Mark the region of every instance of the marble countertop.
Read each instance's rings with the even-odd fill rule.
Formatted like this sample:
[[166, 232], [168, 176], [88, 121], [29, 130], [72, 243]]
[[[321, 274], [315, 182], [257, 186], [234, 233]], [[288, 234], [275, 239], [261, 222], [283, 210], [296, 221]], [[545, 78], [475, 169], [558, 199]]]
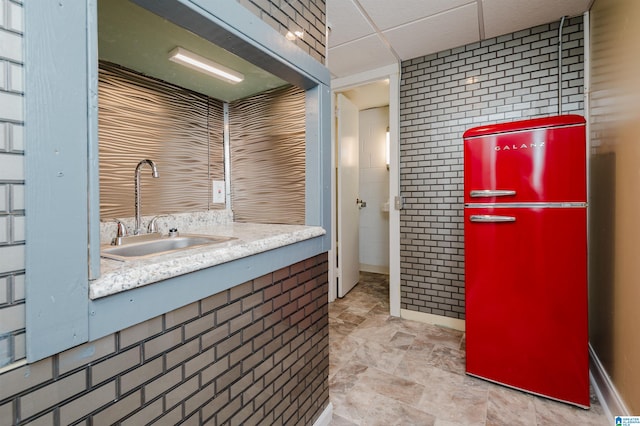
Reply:
[[201, 226], [188, 229], [188, 234], [216, 235], [236, 238], [227, 242], [209, 246], [202, 246], [136, 260], [122, 261], [101, 258], [101, 276], [89, 284], [89, 295], [91, 299], [96, 299], [163, 280], [217, 265], [319, 236], [324, 235], [325, 229], [315, 226], [236, 223]]

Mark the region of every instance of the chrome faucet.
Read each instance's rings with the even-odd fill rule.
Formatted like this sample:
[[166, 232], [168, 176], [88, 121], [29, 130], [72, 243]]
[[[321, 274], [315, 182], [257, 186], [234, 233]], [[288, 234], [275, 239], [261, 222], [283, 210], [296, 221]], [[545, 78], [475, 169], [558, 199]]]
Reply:
[[156, 164], [152, 160], [144, 159], [137, 164], [135, 171], [135, 224], [134, 235], [138, 235], [142, 233], [140, 208], [141, 204], [140, 184], [141, 172], [142, 167], [147, 163], [152, 169], [152, 177], [158, 179], [159, 175]]
[[125, 239], [128, 235], [128, 232], [126, 226], [123, 222], [116, 218], [113, 219], [116, 223], [116, 237], [113, 238], [111, 244], [114, 245], [121, 245], [124, 237]]

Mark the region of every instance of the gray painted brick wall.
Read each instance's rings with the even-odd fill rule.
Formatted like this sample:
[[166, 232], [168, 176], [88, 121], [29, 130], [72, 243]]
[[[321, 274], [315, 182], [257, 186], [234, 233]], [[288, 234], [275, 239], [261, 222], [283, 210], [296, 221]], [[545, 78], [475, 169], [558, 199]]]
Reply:
[[0, 367], [25, 357], [25, 306], [24, 253], [25, 233], [24, 174], [23, 101], [24, 97], [23, 44], [23, 6], [21, 1], [11, 0], [0, 0]]
[[278, 270], [168, 313], [37, 362], [0, 372], [0, 424], [28, 425], [143, 425], [147, 424], [222, 425], [312, 425], [329, 403], [328, 257], [326, 253]]
[[[466, 129], [481, 125], [557, 114], [557, 39], [559, 23], [555, 22], [403, 62], [400, 95], [400, 184], [405, 203], [401, 215], [401, 308], [455, 318], [464, 319], [463, 158], [462, 134]], [[563, 113], [583, 114], [583, 21], [581, 16], [566, 20], [563, 32]]]
[[287, 32], [304, 31], [304, 36], [293, 41], [298, 46], [321, 63], [325, 62], [326, 29], [326, 7], [325, 0], [289, 0], [285, 1], [273, 0], [235, 0], [279, 32], [285, 36]]

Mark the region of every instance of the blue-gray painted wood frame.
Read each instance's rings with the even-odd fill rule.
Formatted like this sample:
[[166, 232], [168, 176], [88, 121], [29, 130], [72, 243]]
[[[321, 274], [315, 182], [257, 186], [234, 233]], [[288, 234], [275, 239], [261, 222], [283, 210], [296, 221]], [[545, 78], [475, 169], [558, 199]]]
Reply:
[[100, 274], [100, 229], [99, 225], [100, 217], [99, 182], [99, 151], [98, 128], [98, 86], [99, 74], [97, 65], [98, 61], [98, 38], [97, 27], [98, 23], [97, 8], [97, 0], [87, 0], [88, 9], [87, 20], [87, 57], [88, 61], [86, 65], [88, 82], [88, 142], [88, 209], [89, 239], [88, 243], [89, 253], [89, 280], [98, 278]]
[[327, 69], [235, 1], [173, 0], [133, 0], [138, 4], [237, 54], [290, 82], [306, 89], [307, 126], [306, 147], [306, 224], [325, 227], [327, 235], [94, 301], [88, 300], [88, 280], [99, 275], [99, 204], [97, 110], [97, 15], [96, 0], [81, 2], [41, 2], [25, 4], [26, 38], [25, 42], [26, 96], [26, 188], [27, 360], [31, 362], [135, 324], [269, 272], [327, 251], [330, 247], [330, 77]]
[[25, 22], [25, 95], [26, 181], [25, 188], [26, 206], [26, 320], [27, 360], [32, 361], [84, 342], [88, 337], [88, 253], [87, 246], [88, 224], [88, 196], [87, 177], [89, 132], [88, 119], [88, 55], [87, 16], [91, 12], [88, 3], [80, 1], [71, 3], [53, 2], [30, 2], [24, 4]]

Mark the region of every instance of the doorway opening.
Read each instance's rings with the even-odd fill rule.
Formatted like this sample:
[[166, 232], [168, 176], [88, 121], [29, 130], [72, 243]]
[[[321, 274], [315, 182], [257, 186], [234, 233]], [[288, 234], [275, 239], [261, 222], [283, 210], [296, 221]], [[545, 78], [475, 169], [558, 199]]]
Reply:
[[358, 283], [360, 271], [389, 274], [390, 226], [389, 218], [390, 182], [390, 138], [389, 133], [390, 123], [389, 102], [390, 98], [389, 79], [386, 78], [334, 92], [335, 119], [333, 124], [335, 149], [335, 237], [334, 242], [335, 278], [331, 281], [335, 287], [335, 297], [343, 297]]

